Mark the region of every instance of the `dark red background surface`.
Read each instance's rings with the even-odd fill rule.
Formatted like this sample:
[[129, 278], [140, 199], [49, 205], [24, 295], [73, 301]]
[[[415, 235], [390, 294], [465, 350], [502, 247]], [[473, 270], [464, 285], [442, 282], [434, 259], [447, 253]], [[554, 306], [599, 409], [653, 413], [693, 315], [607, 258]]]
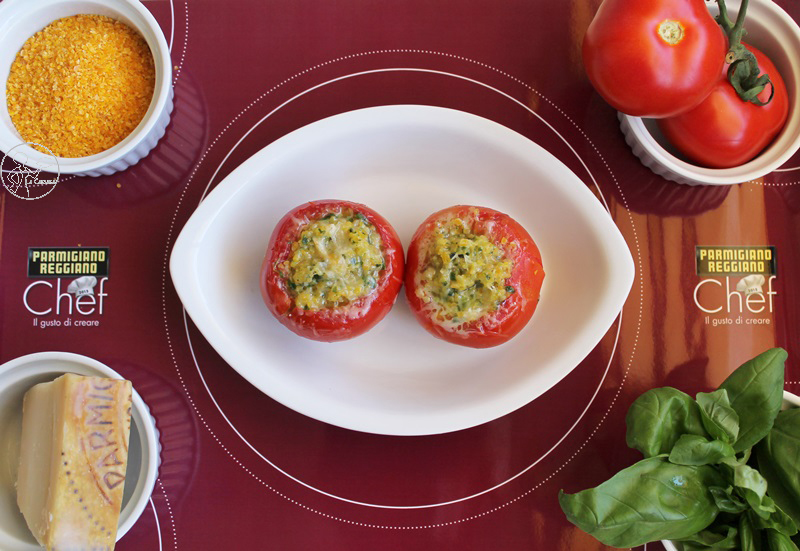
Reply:
[[[624, 443], [624, 415], [630, 402], [647, 388], [669, 384], [691, 393], [715, 387], [738, 363], [775, 344], [790, 350], [786, 389], [797, 392], [800, 385], [797, 275], [800, 265], [800, 171], [773, 173], [762, 181], [721, 188], [682, 186], [665, 181], [642, 166], [625, 145], [613, 111], [593, 91], [581, 71], [580, 41], [598, 0], [437, 2], [405, 0], [395, 2], [295, 0], [146, 1], [171, 42], [177, 105], [167, 135], [147, 159], [124, 173], [98, 178], [64, 178], [50, 195], [36, 201], [21, 201], [2, 190], [0, 200], [0, 362], [33, 352], [62, 349], [95, 357], [130, 379], [153, 411], [162, 435], [163, 463], [150, 506], [118, 546], [119, 550], [314, 549], [504, 549], [590, 550], [604, 547], [567, 523], [556, 502], [559, 488], [572, 492], [600, 482], [638, 457]], [[590, 185], [588, 167], [599, 183], [591, 189], [604, 200], [632, 252], [638, 274], [621, 318], [591, 354], [561, 383], [527, 406], [499, 420], [452, 434], [412, 438], [369, 435], [333, 427], [297, 414], [258, 392], [220, 359], [185, 316], [170, 281], [167, 263], [175, 238], [206, 190], [255, 152], [286, 133], [321, 118], [362, 107], [414, 102], [460, 109], [498, 121], [544, 146]], [[111, 267], [106, 308], [99, 327], [36, 328], [23, 304], [28, 246], [110, 246]], [[779, 266], [773, 314], [742, 314], [744, 319], [769, 319], [769, 325], [713, 325], [694, 303], [696, 245], [774, 245]], [[800, 7], [786, 0], [777, 2], [797, 20]], [[225, 157], [251, 127], [277, 109], [233, 150]], [[531, 116], [519, 103], [534, 109], [548, 124]], [[786, 167], [800, 166], [797, 156]]]

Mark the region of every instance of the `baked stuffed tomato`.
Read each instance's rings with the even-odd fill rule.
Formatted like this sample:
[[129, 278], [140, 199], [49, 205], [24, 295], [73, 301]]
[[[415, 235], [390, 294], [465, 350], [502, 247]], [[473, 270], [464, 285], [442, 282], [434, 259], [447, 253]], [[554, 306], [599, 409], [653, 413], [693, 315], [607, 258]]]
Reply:
[[306, 203], [287, 213], [279, 222], [271, 237], [261, 271], [261, 290], [265, 303], [276, 318], [294, 333], [310, 339], [327, 342], [346, 340], [364, 333], [380, 321], [391, 310], [402, 284], [403, 250], [396, 232], [384, 218], [364, 205], [340, 200], [324, 200]]
[[452, 343], [477, 348], [485, 348], [502, 344], [516, 335], [529, 321], [537, 305], [544, 274], [540, 252], [528, 232], [508, 215], [488, 208], [458, 205], [434, 213], [416, 230], [408, 250], [405, 280], [407, 299], [418, 321], [433, 335]]

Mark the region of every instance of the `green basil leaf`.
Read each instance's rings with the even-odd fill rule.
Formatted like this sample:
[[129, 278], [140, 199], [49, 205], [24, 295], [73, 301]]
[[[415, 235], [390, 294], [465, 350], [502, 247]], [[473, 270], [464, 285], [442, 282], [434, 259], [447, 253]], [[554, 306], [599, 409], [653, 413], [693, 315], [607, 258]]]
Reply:
[[[684, 542], [680, 542], [681, 547], [682, 551], [713, 551], [719, 549], [726, 549], [720, 547], [714, 546], [710, 546], [698, 543]], [[738, 540], [736, 546], [732, 548], [726, 548], [729, 549], [738, 549]]]
[[707, 466], [684, 466], [671, 464], [663, 456], [643, 460], [623, 470], [597, 487], [570, 495], [560, 491], [559, 502], [568, 520], [606, 545], [623, 548], [639, 546], [649, 542], [664, 539], [683, 539], [708, 527], [719, 513], [713, 497], [708, 490], [708, 486], [722, 486], [725, 482], [715, 468]]
[[734, 456], [724, 458], [721, 463], [734, 468], [740, 465], [748, 464], [752, 452], [752, 448], [749, 448]]
[[680, 437], [673, 447], [669, 455], [669, 461], [676, 464], [685, 465], [707, 465], [719, 463], [725, 458], [734, 456], [734, 452], [732, 446], [728, 443], [718, 440], [709, 441], [705, 437], [697, 435], [685, 435]]
[[669, 452], [682, 434], [709, 435], [703, 426], [699, 405], [688, 395], [670, 386], [647, 391], [634, 401], [627, 413], [626, 418], [627, 431], [626, 438], [629, 447], [639, 450], [646, 457], [654, 457]]
[[727, 390], [731, 406], [739, 416], [739, 434], [734, 446], [735, 451], [739, 452], [751, 447], [768, 434], [780, 409], [784, 382], [784, 365], [787, 355], [785, 349], [773, 348], [746, 362], [732, 373], [718, 388]]
[[776, 510], [773, 500], [767, 496], [767, 482], [757, 470], [747, 465], [738, 465], [733, 470], [733, 482], [734, 486], [745, 499], [755, 513], [759, 516], [764, 519], [768, 518]]
[[683, 545], [684, 551], [691, 551], [705, 549], [739, 549], [739, 536], [737, 526], [723, 525], [721, 526], [715, 526], [709, 529], [701, 531], [688, 538], [679, 540]]
[[765, 439], [760, 442], [755, 448], [758, 465], [760, 471], [768, 483], [768, 493], [782, 510], [792, 517], [796, 524], [800, 525], [800, 407], [779, 413], [772, 429]]
[[710, 551], [714, 549], [714, 548], [701, 544], [696, 544], [689, 542], [681, 542], [681, 547], [682, 551]]
[[713, 439], [720, 440], [727, 443], [732, 443], [736, 441], [739, 431], [739, 420], [738, 415], [732, 407], [726, 389], [721, 389], [710, 393], [697, 393], [696, 399], [701, 411], [703, 426]]
[[798, 551], [798, 547], [793, 543], [789, 536], [775, 530], [767, 530], [767, 540], [770, 551]]
[[770, 529], [775, 530], [789, 536], [795, 536], [798, 532], [798, 528], [795, 523], [780, 507], [776, 506], [774, 511], [766, 518], [762, 518], [758, 516], [751, 509], [751, 520], [755, 528], [763, 530]]
[[760, 534], [753, 526], [749, 514], [742, 514], [739, 518], [739, 527], [740, 547], [742, 551], [760, 551]]
[[735, 494], [731, 485], [726, 488], [720, 487], [710, 487], [709, 490], [711, 493], [717, 507], [721, 512], [735, 514], [741, 513], [747, 509], [748, 505]]

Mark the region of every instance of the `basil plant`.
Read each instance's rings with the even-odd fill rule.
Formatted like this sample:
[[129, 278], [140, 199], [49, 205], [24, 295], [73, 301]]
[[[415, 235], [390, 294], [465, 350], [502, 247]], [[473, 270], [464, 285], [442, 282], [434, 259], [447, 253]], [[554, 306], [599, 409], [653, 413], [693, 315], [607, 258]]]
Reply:
[[568, 520], [606, 545], [621, 548], [632, 548], [663, 539], [678, 541], [685, 551], [714, 550], [771, 551], [798, 550], [800, 518], [800, 409], [781, 411], [787, 352], [774, 347], [738, 367], [714, 392], [697, 394], [694, 398], [679, 390], [667, 387], [650, 390], [635, 400], [626, 416], [626, 443], [643, 454], [644, 458], [596, 487], [573, 494], [559, 493], [559, 502]]

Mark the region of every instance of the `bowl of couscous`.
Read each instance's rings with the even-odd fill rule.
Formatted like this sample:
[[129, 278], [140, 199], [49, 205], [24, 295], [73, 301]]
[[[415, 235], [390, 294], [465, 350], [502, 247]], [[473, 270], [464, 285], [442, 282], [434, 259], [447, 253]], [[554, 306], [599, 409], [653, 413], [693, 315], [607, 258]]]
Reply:
[[4, 0], [0, 6], [0, 151], [24, 165], [51, 166], [55, 157], [58, 173], [88, 176], [107, 175], [130, 167], [148, 154], [165, 132], [173, 106], [172, 67], [168, 45], [160, 26], [150, 12], [137, 0]]

